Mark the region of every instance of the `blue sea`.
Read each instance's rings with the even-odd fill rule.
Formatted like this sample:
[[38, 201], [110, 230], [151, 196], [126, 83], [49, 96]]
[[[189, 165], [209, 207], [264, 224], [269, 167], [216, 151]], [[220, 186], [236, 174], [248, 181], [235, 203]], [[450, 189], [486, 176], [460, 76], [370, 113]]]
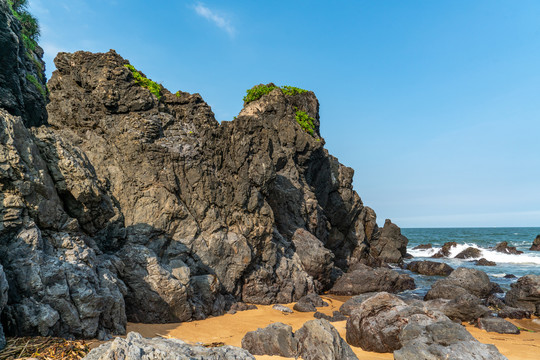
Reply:
[[[510, 289], [510, 285], [520, 277], [529, 274], [540, 275], [540, 251], [529, 251], [533, 241], [540, 232], [540, 227], [531, 227], [527, 228], [402, 228], [402, 234], [409, 238], [408, 253], [415, 257], [404, 262], [407, 262], [418, 260], [427, 260], [445, 262], [454, 268], [461, 267], [477, 268], [487, 273], [491, 280], [497, 283], [506, 291]], [[475, 266], [473, 259], [455, 259], [454, 257], [468, 247], [475, 247], [482, 251], [481, 257], [496, 262], [497, 266]], [[414, 277], [418, 289], [412, 291], [412, 295], [423, 296], [431, 286], [439, 277], [419, 275], [404, 271]], [[525, 253], [518, 255], [500, 253], [493, 250], [496, 245], [506, 240], [510, 246], [514, 246]], [[434, 253], [438, 252], [444, 243], [455, 241], [459, 246], [451, 248], [451, 253], [449, 257], [436, 259], [430, 258]], [[433, 249], [421, 250], [412, 250], [415, 246], [429, 243], [433, 245]], [[518, 278], [504, 278], [508, 274], [513, 274]]]

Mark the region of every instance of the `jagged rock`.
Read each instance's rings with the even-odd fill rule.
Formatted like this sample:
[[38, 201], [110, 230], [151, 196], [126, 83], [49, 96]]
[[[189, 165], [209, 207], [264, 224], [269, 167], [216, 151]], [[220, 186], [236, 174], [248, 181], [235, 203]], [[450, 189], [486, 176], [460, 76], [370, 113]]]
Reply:
[[485, 330], [488, 332], [495, 332], [503, 334], [519, 334], [520, 332], [519, 328], [511, 323], [501, 318], [487, 317], [478, 319], [477, 326], [481, 329]]
[[448, 276], [454, 269], [446, 263], [437, 262], [433, 261], [414, 261], [407, 264], [407, 269], [413, 272], [425, 275], [434, 276], [432, 275], [444, 276]]
[[312, 320], [305, 323], [302, 328], [295, 332], [294, 337], [298, 344], [298, 356], [305, 360], [317, 360], [321, 359], [336, 360], [350, 360], [357, 359], [357, 357], [345, 340], [343, 340], [336, 329], [326, 320], [318, 319], [320, 320]]
[[354, 296], [341, 305], [339, 311], [343, 314], [347, 316], [350, 316], [355, 309], [363, 302], [369, 298], [377, 294], [378, 293], [372, 292], [370, 293], [366, 293]]
[[394, 351], [394, 360], [415, 360], [419, 359], [432, 360], [441, 360], [445, 359], [460, 360], [507, 360], [507, 358], [500, 354], [494, 345], [483, 344], [477, 341], [462, 325], [449, 321], [440, 321], [425, 325], [416, 323], [409, 324], [404, 327], [398, 339], [404, 346], [398, 350]]
[[533, 312], [536, 316], [540, 316], [540, 275], [527, 275], [518, 279], [516, 283], [511, 284], [511, 289], [506, 293], [505, 300], [508, 306], [520, 308]]
[[533, 251], [540, 251], [540, 233], [539, 236], [538, 234], [532, 244], [531, 248], [528, 250]]
[[528, 318], [530, 319], [533, 313], [533, 311], [507, 306], [504, 306], [503, 308], [497, 311], [497, 316], [501, 318], [519, 319]]
[[431, 310], [425, 307], [412, 305], [408, 305], [396, 296], [384, 292], [373, 296], [361, 303], [357, 310], [355, 310], [347, 321], [346, 330], [346, 338], [348, 343], [353, 346], [357, 346], [367, 351], [384, 352], [391, 352], [401, 348], [400, 335], [402, 328], [408, 323], [414, 322], [421, 324], [426, 324], [441, 320], [448, 320], [446, 316], [439, 312]]
[[272, 309], [288, 314], [289, 313], [293, 313], [293, 310], [285, 306], [280, 304], [277, 304], [272, 306]]
[[337, 280], [334, 286], [330, 289], [329, 293], [339, 295], [355, 295], [372, 292], [379, 292], [383, 291], [395, 293], [415, 288], [414, 280], [409, 276], [405, 274], [400, 274], [394, 270], [383, 268], [376, 268], [374, 269], [364, 265], [360, 265], [353, 271], [345, 274]]
[[388, 263], [400, 263], [406, 255], [408, 240], [401, 232], [400, 228], [394, 224], [388, 219], [386, 219], [382, 230], [377, 237], [372, 240], [370, 249], [370, 253], [374, 256]]
[[322, 300], [322, 298], [316, 294], [310, 294], [303, 297], [293, 306], [293, 310], [301, 312], [315, 312], [317, 307], [328, 306], [328, 303]]
[[462, 259], [477, 258], [481, 256], [482, 252], [481, 250], [476, 248], [470, 247], [468, 247], [468, 248], [464, 250], [457, 255], [456, 254], [455, 258]]
[[484, 258], [482, 258], [480, 259], [475, 261], [475, 265], [478, 266], [496, 266], [496, 263], [488, 260]]
[[495, 289], [494, 284], [490, 282], [489, 278], [485, 272], [475, 269], [460, 267], [455, 270], [446, 278], [439, 280], [433, 284], [431, 289], [427, 293], [424, 300], [429, 300], [438, 298], [453, 299], [466, 293], [472, 294], [480, 298], [485, 298], [494, 292], [499, 291]]
[[520, 251], [515, 248], [517, 247], [508, 246], [508, 242], [504, 241], [505, 242], [498, 243], [495, 247], [495, 251], [508, 254], [513, 254], [518, 255], [523, 253], [523, 251]]
[[0, 1], [0, 108], [6, 109], [11, 115], [22, 117], [22, 122], [28, 126], [37, 126], [47, 123], [47, 113], [45, 109], [47, 98], [45, 71], [45, 64], [42, 59], [43, 55], [43, 49], [37, 45], [34, 50], [26, 47], [23, 39], [21, 22], [12, 14], [7, 1]]
[[330, 322], [335, 322], [347, 320], [347, 317], [340, 312], [338, 311], [333, 311], [333, 315], [331, 316], [325, 314], [320, 312], [315, 312], [314, 317], [318, 319], [322, 319], [326, 320]]
[[242, 340], [242, 348], [245, 349], [254, 355], [276, 355], [284, 357], [296, 357], [297, 351], [297, 340], [294, 338], [291, 326], [280, 323], [273, 323], [262, 329], [260, 329], [246, 333]]
[[444, 314], [450, 319], [462, 322], [467, 321], [473, 321], [483, 317], [487, 316], [492, 312], [486, 306], [482, 305], [481, 300], [477, 297], [468, 293], [461, 294], [463, 295], [458, 296], [451, 300], [441, 299], [431, 300], [426, 303], [426, 306], [430, 309], [438, 311]]
[[158, 338], [148, 339], [144, 338], [138, 333], [130, 332], [125, 339], [117, 338], [114, 341], [108, 342], [94, 349], [84, 357], [84, 360], [115, 360], [119, 359], [136, 360], [152, 359], [157, 360], [242, 360], [250, 359], [256, 360], [250, 353], [243, 349], [231, 346], [211, 347], [207, 348], [202, 346], [190, 345], [178, 339], [172, 339]]
[[413, 246], [413, 250], [426, 249], [431, 249], [433, 247], [431, 243], [427, 243], [429, 244], [421, 244], [414, 247]]
[[[9, 287], [2, 265], [0, 265], [0, 315], [8, 301], [8, 293]], [[0, 350], [1, 350], [6, 346], [6, 342], [5, 335], [3, 329], [2, 324], [0, 324]]]
[[438, 258], [445, 257], [449, 257], [450, 253], [450, 249], [457, 246], [457, 243], [455, 242], [446, 242], [438, 252], [433, 255], [432, 254], [432, 258]]

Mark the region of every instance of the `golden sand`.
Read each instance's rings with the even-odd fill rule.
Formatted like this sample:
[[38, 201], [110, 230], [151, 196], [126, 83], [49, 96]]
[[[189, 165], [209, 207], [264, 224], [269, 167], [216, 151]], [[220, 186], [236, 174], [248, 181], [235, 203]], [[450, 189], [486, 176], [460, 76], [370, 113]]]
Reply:
[[[262, 328], [274, 322], [281, 322], [291, 326], [294, 332], [302, 327], [305, 322], [314, 319], [313, 313], [306, 313], [296, 312], [288, 315], [275, 310], [270, 306], [258, 305], [256, 310], [249, 310], [198, 321], [170, 324], [142, 324], [128, 323], [127, 330], [139, 332], [145, 337], [153, 337], [157, 336], [177, 338], [193, 344], [200, 343], [204, 344], [221, 343], [240, 347], [242, 338], [247, 332]], [[518, 335], [503, 335], [484, 331], [470, 325], [466, 325], [468, 331], [481, 342], [496, 345], [500, 352], [511, 360], [540, 360], [540, 322], [536, 320], [510, 320], [519, 327], [531, 330], [536, 332], [523, 331]], [[385, 354], [364, 351], [360, 348], [351, 347], [359, 359], [394, 359], [390, 352]], [[329, 303], [329, 307], [317, 308], [321, 312], [330, 315], [341, 306], [346, 299], [323, 296], [323, 299]], [[344, 339], [346, 321], [332, 323]], [[278, 356], [254, 356], [259, 360], [270, 360], [287, 359]], [[284, 304], [292, 309], [294, 303]]]

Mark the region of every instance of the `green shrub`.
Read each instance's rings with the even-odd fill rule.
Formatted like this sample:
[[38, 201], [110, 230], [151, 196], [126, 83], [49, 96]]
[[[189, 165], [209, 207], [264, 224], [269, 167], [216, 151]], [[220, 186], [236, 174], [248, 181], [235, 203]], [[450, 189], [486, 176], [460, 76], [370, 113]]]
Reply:
[[43, 88], [43, 87], [33, 75], [27, 73], [26, 75], [26, 79], [34, 85], [42, 95], [45, 99], [47, 95], [47, 90]]
[[180, 91], [178, 91], [175, 93], [176, 97], [181, 97], [181, 95]]
[[269, 93], [273, 90], [277, 88], [277, 86], [273, 85], [267, 86], [269, 85], [257, 85], [252, 88], [246, 91], [247, 95], [243, 98], [244, 103], [247, 104], [251, 102], [259, 99], [264, 95], [265, 95]]
[[286, 95], [292, 96], [298, 94], [306, 93], [309, 91], [297, 87], [287, 86], [282, 86], [281, 88], [283, 93]]
[[296, 120], [298, 123], [303, 129], [305, 131], [311, 135], [314, 136], [315, 127], [314, 122], [314, 118], [310, 117], [306, 112], [298, 110], [299, 109], [295, 108], [296, 112], [296, 117], [295, 115]]
[[26, 48], [30, 50], [34, 51], [37, 45], [36, 42], [40, 35], [40, 31], [39, 26], [37, 19], [26, 10], [27, 6], [27, 0], [8, 0], [8, 3], [13, 16], [19, 20], [22, 26], [22, 31], [23, 43]]
[[[162, 95], [161, 94], [161, 85], [145, 77], [139, 72], [132, 66], [132, 65], [128, 64], [123, 65], [130, 70], [135, 80], [136, 84], [145, 88], [146, 88], [160, 100]], [[179, 96], [178, 94], [177, 92], [177, 96]]]

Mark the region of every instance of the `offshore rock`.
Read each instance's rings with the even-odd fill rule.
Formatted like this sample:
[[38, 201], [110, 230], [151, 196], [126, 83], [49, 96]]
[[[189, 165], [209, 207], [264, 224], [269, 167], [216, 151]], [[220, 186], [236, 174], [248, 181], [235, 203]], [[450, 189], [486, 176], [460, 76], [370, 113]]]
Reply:
[[503, 253], [510, 254], [518, 255], [523, 253], [523, 251], [520, 251], [515, 248], [517, 247], [510, 246], [509, 247], [508, 242], [504, 241], [505, 242], [498, 243], [495, 247], [495, 251]]
[[442, 247], [436, 254], [432, 255], [433, 258], [437, 258], [448, 257], [450, 256], [450, 249], [457, 246], [457, 243], [455, 242], [446, 242]]
[[479, 249], [471, 247], [468, 247], [468, 248], [462, 251], [454, 257], [460, 259], [478, 258], [482, 255], [482, 251]]
[[528, 250], [533, 251], [540, 251], [540, 233], [539, 236], [538, 234], [532, 244], [531, 248]]
[[144, 338], [139, 334], [134, 332], [130, 332], [125, 339], [117, 338], [114, 341], [108, 342], [94, 349], [83, 358], [85, 360], [115, 360], [119, 359], [134, 360], [143, 360], [147, 359], [160, 360], [249, 360], [256, 360], [250, 353], [243, 349], [231, 346], [213, 347], [207, 348], [202, 346], [190, 345], [178, 339], [172, 339], [156, 338], [150, 339]]

